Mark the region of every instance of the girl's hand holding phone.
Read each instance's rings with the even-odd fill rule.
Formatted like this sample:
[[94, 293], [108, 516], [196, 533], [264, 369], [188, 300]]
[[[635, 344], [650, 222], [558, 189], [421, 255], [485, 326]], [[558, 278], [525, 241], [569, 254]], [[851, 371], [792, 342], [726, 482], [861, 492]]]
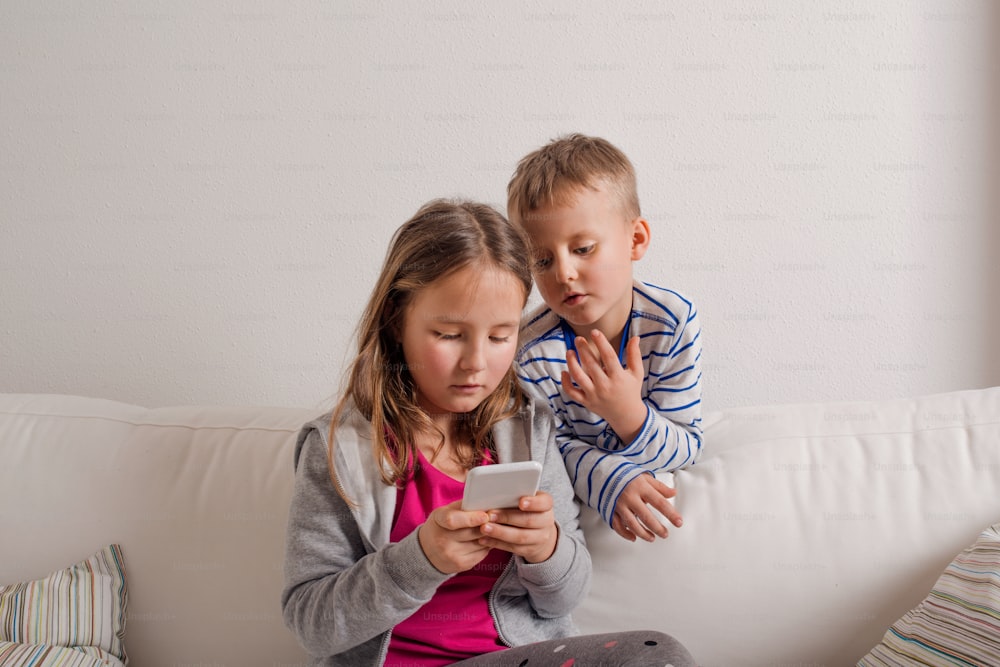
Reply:
[[522, 556], [528, 563], [539, 563], [548, 559], [555, 550], [558, 533], [554, 518], [552, 497], [544, 491], [539, 491], [533, 496], [522, 497], [517, 508], [490, 510], [489, 520], [477, 529], [480, 537], [478, 543], [487, 548], [497, 548]]
[[489, 521], [489, 515], [483, 511], [461, 511], [461, 500], [434, 509], [418, 530], [418, 539], [422, 549], [433, 566], [444, 574], [453, 574], [471, 569], [486, 557], [490, 548], [479, 543], [482, 534], [479, 529]]

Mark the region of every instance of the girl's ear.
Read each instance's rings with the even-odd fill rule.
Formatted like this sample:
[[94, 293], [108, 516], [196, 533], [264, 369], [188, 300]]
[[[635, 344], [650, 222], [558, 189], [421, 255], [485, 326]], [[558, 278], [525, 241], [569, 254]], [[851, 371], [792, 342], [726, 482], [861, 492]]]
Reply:
[[651, 233], [648, 221], [641, 216], [634, 219], [631, 223], [631, 259], [634, 261], [641, 259], [649, 247], [651, 240]]

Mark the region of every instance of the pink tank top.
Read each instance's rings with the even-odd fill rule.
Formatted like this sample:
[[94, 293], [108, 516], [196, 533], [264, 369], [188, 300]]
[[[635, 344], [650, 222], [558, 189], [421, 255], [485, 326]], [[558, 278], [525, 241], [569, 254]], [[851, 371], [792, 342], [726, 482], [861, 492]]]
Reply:
[[[435, 666], [446, 665], [474, 656], [507, 648], [500, 642], [487, 602], [490, 591], [509, 561], [511, 553], [493, 548], [483, 561], [470, 570], [459, 573], [444, 582], [429, 601], [409, 617], [394, 627], [385, 662], [385, 666], [421, 664]], [[397, 492], [396, 515], [390, 534], [390, 541], [397, 542], [419, 527], [434, 508], [462, 499], [465, 484], [437, 470], [420, 453], [417, 473]]]

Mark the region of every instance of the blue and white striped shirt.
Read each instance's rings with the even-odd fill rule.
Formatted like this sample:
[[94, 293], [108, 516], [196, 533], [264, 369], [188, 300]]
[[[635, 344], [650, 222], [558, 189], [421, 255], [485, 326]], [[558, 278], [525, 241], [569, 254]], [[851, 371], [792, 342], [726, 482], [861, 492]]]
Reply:
[[632, 310], [623, 334], [619, 355], [621, 361], [627, 339], [639, 335], [644, 371], [642, 398], [647, 407], [647, 418], [633, 442], [624, 443], [602, 417], [562, 395], [561, 376], [566, 367], [567, 349], [572, 349], [575, 335], [569, 325], [544, 304], [522, 320], [517, 361], [519, 378], [528, 393], [546, 401], [554, 413], [557, 426], [557, 443], [578, 496], [610, 523], [620, 494], [628, 482], [645, 472], [671, 471], [694, 463], [702, 446], [700, 368], [701, 348], [699, 319], [693, 303], [675, 291], [634, 280]]

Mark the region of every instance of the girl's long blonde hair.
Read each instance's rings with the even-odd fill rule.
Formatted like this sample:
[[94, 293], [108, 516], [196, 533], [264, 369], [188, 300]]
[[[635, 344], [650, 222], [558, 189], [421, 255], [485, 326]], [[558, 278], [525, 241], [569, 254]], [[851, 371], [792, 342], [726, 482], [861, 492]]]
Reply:
[[[488, 205], [467, 201], [434, 200], [426, 204], [395, 232], [376, 285], [357, 328], [358, 353], [351, 366], [346, 387], [334, 411], [329, 438], [329, 463], [331, 475], [341, 495], [344, 491], [336, 481], [333, 452], [336, 429], [348, 404], [352, 404], [371, 424], [372, 447], [384, 482], [394, 486], [404, 481], [416, 459], [416, 435], [437, 432], [444, 443], [444, 435], [418, 405], [415, 390], [400, 344], [404, 314], [419, 290], [468, 266], [508, 271], [524, 286], [524, 303], [532, 287], [527, 241], [522, 231], [508, 222], [502, 214]], [[490, 432], [496, 423], [513, 415], [525, 401], [512, 365], [497, 388], [471, 412], [456, 421], [459, 436], [473, 447], [459, 453], [461, 463], [467, 468], [475, 466], [492, 447]]]

